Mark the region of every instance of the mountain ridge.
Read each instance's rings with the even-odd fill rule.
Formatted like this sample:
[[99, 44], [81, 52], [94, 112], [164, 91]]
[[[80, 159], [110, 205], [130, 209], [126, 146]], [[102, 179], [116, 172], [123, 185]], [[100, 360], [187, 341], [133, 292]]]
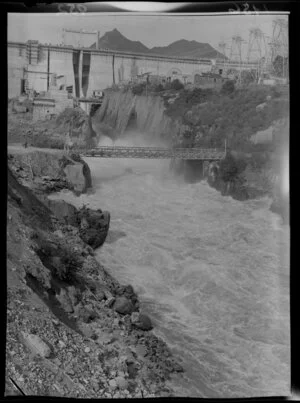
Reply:
[[[187, 58], [213, 58], [224, 57], [221, 53], [216, 50], [208, 43], [203, 43], [192, 40], [191, 41], [184, 39], [177, 40], [166, 46], [157, 46], [149, 48], [139, 41], [133, 41], [127, 38], [119, 31], [116, 28], [111, 31], [106, 32], [98, 41], [98, 47], [101, 48], [119, 51], [124, 51], [136, 53], [148, 53], [149, 55], [153, 54]], [[92, 48], [96, 48], [96, 42], [90, 47]]]

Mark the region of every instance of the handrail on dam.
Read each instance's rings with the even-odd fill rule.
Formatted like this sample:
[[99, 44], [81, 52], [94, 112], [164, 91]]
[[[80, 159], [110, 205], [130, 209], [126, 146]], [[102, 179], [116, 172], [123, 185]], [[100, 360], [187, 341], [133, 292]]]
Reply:
[[133, 147], [111, 146], [105, 146], [83, 151], [81, 155], [103, 158], [128, 158], [163, 159], [172, 159], [195, 160], [220, 160], [226, 157], [226, 151], [215, 148], [173, 148], [147, 147]]

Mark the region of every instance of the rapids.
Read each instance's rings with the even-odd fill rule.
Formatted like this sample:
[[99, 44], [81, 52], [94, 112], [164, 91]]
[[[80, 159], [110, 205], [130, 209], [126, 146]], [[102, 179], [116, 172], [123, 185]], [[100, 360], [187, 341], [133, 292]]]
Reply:
[[268, 210], [271, 200], [264, 199], [241, 202], [223, 196], [205, 182], [188, 184], [172, 176], [168, 169], [169, 161], [85, 158], [91, 169], [93, 180], [93, 192], [77, 197], [66, 190], [50, 197], [63, 199], [79, 207], [84, 203], [91, 207], [111, 211], [110, 229], [106, 242], [97, 252], [97, 258], [122, 284], [131, 283], [139, 295], [142, 309], [152, 317], [155, 327], [154, 332], [165, 340], [185, 369], [185, 373], [174, 376], [170, 384], [178, 396], [203, 397], [244, 397], [290, 395], [289, 255], [289, 226], [282, 226], [280, 217]]

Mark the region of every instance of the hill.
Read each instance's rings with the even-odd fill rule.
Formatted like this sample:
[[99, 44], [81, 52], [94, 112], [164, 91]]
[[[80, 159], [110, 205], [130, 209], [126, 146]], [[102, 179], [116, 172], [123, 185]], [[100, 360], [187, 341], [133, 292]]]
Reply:
[[151, 49], [151, 53], [161, 54], [171, 56], [185, 57], [192, 58], [211, 58], [224, 57], [210, 45], [207, 43], [201, 43], [194, 40], [190, 41], [183, 39], [174, 42], [167, 46], [163, 47], [154, 47]]
[[[116, 29], [105, 33], [99, 40], [99, 48], [103, 48], [122, 51], [138, 53], [160, 54], [162, 55], [192, 58], [215, 58], [223, 56], [210, 45], [207, 43], [201, 43], [194, 40], [190, 41], [183, 39], [174, 42], [167, 46], [149, 48], [139, 41], [132, 41], [127, 38]], [[94, 43], [90, 48], [95, 48], [97, 43]]]
[[[105, 33], [99, 40], [99, 48], [105, 48], [113, 50], [142, 53], [148, 53], [149, 49], [139, 41], [132, 41], [128, 39], [124, 36], [116, 29]], [[95, 48], [96, 44], [94, 43], [90, 48]]]

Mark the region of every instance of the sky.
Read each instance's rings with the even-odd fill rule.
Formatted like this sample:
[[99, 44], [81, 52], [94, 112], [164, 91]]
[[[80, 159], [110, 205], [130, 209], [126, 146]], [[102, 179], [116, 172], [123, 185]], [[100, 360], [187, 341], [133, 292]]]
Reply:
[[[249, 28], [259, 28], [268, 36], [272, 37], [272, 21], [277, 17], [269, 14], [235, 15], [205, 15], [152, 15], [138, 14], [132, 15], [124, 13], [92, 13], [68, 15], [64, 14], [31, 14], [9, 13], [8, 18], [8, 41], [26, 41], [30, 39], [35, 39], [42, 43], [62, 44], [62, 28], [79, 30], [84, 29], [88, 31], [99, 30], [101, 36], [106, 32], [116, 28], [129, 39], [139, 41], [150, 48], [156, 46], [165, 46], [179, 39], [194, 40], [204, 43], [208, 43], [218, 50], [219, 41], [225, 41], [228, 46], [228, 54], [232, 35], [240, 35], [247, 43], [249, 39]], [[86, 36], [85, 45], [89, 45], [95, 42], [94, 37]], [[287, 18], [286, 15], [279, 18]], [[68, 35], [65, 40], [68, 41]]]

